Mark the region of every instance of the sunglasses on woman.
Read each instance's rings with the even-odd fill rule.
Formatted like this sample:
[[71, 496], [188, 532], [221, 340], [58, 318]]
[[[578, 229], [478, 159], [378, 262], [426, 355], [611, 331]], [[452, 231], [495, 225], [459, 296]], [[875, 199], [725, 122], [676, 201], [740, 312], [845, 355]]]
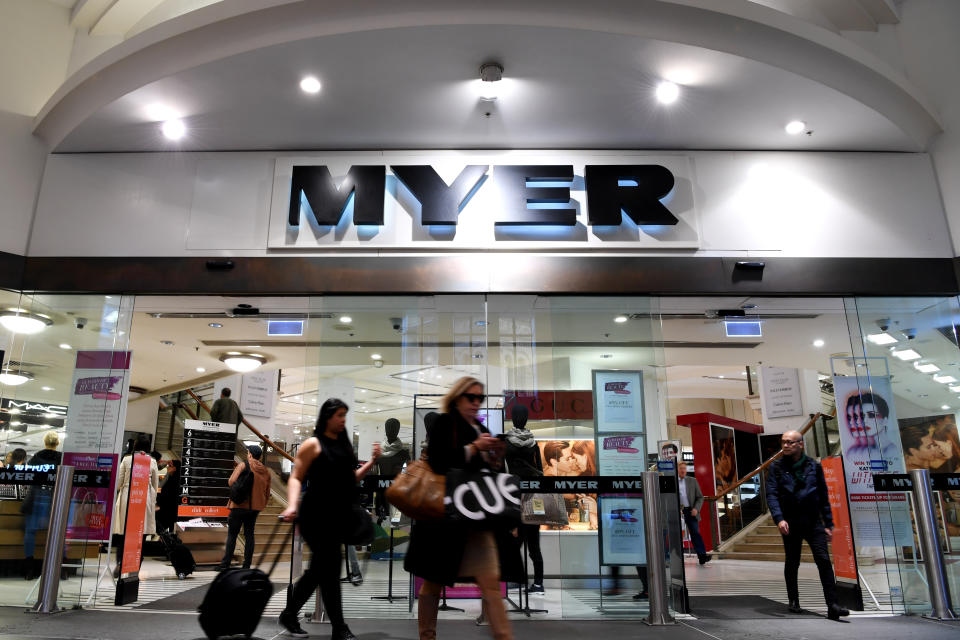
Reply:
[[486, 398], [485, 394], [465, 393], [461, 396], [471, 402], [477, 402], [482, 403]]

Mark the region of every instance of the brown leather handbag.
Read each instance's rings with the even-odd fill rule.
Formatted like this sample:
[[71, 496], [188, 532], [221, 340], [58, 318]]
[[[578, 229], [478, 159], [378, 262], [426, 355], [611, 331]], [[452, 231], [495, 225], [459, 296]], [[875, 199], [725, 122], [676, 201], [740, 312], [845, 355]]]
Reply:
[[445, 512], [445, 476], [435, 473], [427, 462], [420, 459], [407, 464], [403, 470], [395, 478], [385, 493], [387, 500], [404, 514], [416, 520], [434, 520], [443, 519]]

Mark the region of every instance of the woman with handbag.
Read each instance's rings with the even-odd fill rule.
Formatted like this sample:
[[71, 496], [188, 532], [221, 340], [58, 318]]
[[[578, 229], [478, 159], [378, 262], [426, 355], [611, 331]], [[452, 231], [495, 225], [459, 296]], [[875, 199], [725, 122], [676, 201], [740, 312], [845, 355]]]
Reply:
[[[508, 640], [513, 637], [500, 589], [501, 572], [506, 580], [523, 573], [515, 546], [509, 544], [510, 532], [504, 531], [478, 530], [448, 519], [416, 521], [411, 532], [410, 544], [404, 565], [406, 570], [424, 579], [418, 598], [419, 639], [435, 640], [439, 599], [443, 585], [453, 585], [459, 578], [472, 579], [481, 589], [485, 612], [495, 640]], [[456, 381], [442, 401], [443, 413], [427, 431], [429, 464], [435, 473], [445, 475], [452, 469], [478, 470], [490, 467], [492, 462], [503, 453], [504, 443], [493, 436], [476, 417], [485, 397], [483, 384], [475, 378], [464, 377]]]
[[[321, 407], [313, 436], [300, 445], [287, 486], [289, 506], [281, 516], [284, 520], [297, 522], [300, 532], [313, 554], [309, 568], [288, 592], [287, 604], [278, 621], [292, 637], [308, 637], [298, 622], [298, 613], [319, 584], [324, 606], [331, 623], [333, 640], [356, 640], [343, 618], [340, 585], [341, 548], [344, 543], [356, 543], [357, 528], [368, 528], [372, 534], [372, 521], [359, 504], [357, 484], [372, 468], [380, 454], [380, 444], [374, 442], [371, 459], [359, 467], [352, 445], [345, 432], [348, 407], [342, 400], [332, 398], [325, 401]], [[301, 486], [305, 481], [307, 486], [300, 504]]]

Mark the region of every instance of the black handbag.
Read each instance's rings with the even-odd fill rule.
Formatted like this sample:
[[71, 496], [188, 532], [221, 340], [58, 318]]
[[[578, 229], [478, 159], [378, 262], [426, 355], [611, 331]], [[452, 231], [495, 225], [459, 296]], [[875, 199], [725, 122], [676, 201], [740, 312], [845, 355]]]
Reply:
[[359, 503], [353, 503], [352, 505], [341, 532], [341, 542], [350, 545], [366, 545], [371, 544], [375, 536], [375, 532], [372, 519], [368, 511], [362, 507]]

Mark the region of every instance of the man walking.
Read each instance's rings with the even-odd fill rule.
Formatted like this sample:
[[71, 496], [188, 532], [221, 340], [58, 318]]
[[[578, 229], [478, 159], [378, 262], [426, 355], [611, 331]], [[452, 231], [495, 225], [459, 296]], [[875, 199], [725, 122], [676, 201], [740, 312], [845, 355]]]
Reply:
[[685, 524], [695, 551], [698, 557], [700, 565], [703, 565], [711, 560], [712, 555], [706, 553], [705, 545], [699, 530], [699, 519], [704, 497], [697, 481], [692, 477], [687, 477], [687, 464], [677, 459], [679, 480], [678, 487], [681, 508]]
[[828, 553], [827, 544], [832, 537], [833, 523], [826, 485], [821, 465], [804, 454], [802, 435], [796, 431], [787, 431], [781, 438], [783, 455], [770, 466], [766, 481], [767, 499], [771, 514], [782, 536], [785, 552], [784, 574], [789, 602], [789, 612], [801, 613], [797, 580], [803, 540], [806, 540], [814, 556], [828, 609], [828, 618], [837, 621], [839, 617], [849, 615], [849, 611], [837, 604], [835, 578]]
[[215, 401], [210, 413], [211, 417], [211, 421], [229, 424], [239, 425], [243, 418], [242, 412], [236, 402], [230, 397], [232, 392], [230, 388], [223, 388], [221, 392], [220, 398]]
[[[250, 568], [255, 547], [254, 530], [258, 514], [266, 505], [270, 497], [271, 481], [269, 472], [260, 460], [263, 451], [259, 445], [249, 445], [246, 463], [238, 463], [227, 483], [231, 486], [231, 498], [227, 505], [230, 510], [228, 521], [228, 531], [224, 556], [219, 565], [219, 569], [226, 569], [230, 566], [239, 530], [243, 527], [245, 539], [243, 568]], [[245, 497], [236, 493], [233, 488], [238, 482], [241, 487], [249, 486], [249, 492]], [[238, 498], [240, 502], [234, 502], [234, 498]], [[246, 493], [245, 489], [240, 493]]]

